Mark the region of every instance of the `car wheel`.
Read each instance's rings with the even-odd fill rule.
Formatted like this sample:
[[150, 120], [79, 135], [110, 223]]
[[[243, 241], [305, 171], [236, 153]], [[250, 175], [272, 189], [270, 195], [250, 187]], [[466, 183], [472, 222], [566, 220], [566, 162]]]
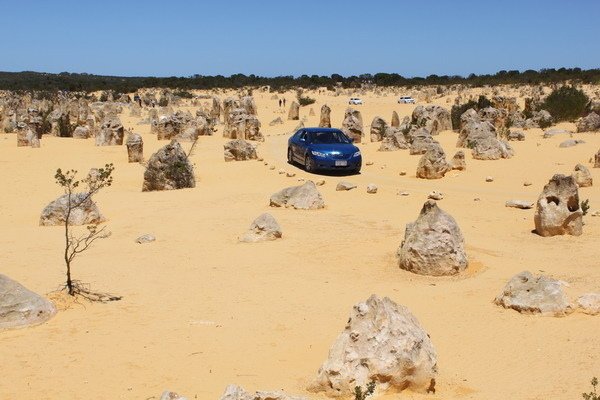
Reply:
[[292, 149], [290, 148], [288, 148], [287, 159], [289, 164], [293, 164], [294, 162], [293, 158]]
[[311, 157], [307, 155], [305, 159], [305, 168], [306, 172], [312, 173], [316, 171], [314, 170], [316, 169], [314, 161]]

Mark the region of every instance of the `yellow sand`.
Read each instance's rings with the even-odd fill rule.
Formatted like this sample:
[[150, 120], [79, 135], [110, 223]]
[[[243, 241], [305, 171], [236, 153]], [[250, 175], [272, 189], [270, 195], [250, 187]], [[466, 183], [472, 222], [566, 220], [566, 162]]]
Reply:
[[[41, 149], [17, 148], [15, 134], [0, 134], [1, 193], [0, 198], [0, 244], [3, 256], [0, 271], [39, 293], [53, 292], [64, 280], [62, 228], [37, 226], [42, 207], [62, 193], [52, 178], [57, 167], [78, 169], [81, 174], [109, 162], [116, 164], [114, 184], [95, 198], [113, 235], [74, 261], [74, 277], [90, 284], [92, 288], [124, 296], [121, 302], [105, 304], [73, 304], [59, 297], [62, 310], [45, 325], [0, 333], [0, 399], [157, 399], [166, 388], [192, 398], [217, 400], [227, 384], [236, 383], [250, 390], [284, 389], [288, 393], [323, 398], [305, 391], [336, 337], [343, 329], [352, 306], [372, 294], [387, 296], [411, 309], [431, 337], [438, 352], [439, 375], [436, 395], [409, 393], [383, 395], [382, 399], [578, 399], [593, 375], [600, 376], [600, 318], [577, 313], [564, 318], [529, 316], [495, 306], [491, 302], [511, 276], [526, 269], [570, 282], [570, 295], [600, 290], [599, 250], [600, 218], [585, 216], [584, 236], [543, 238], [532, 233], [534, 211], [504, 208], [506, 199], [536, 200], [544, 185], [555, 172], [569, 174], [578, 162], [590, 167], [597, 186], [580, 189], [580, 198], [589, 198], [594, 212], [600, 205], [600, 172], [587, 162], [600, 147], [599, 135], [575, 134], [587, 143], [571, 148], [557, 148], [565, 135], [543, 140], [539, 129], [528, 130], [525, 142], [511, 142], [517, 156], [509, 160], [474, 161], [466, 148], [467, 172], [451, 172], [442, 180], [419, 180], [414, 175], [419, 156], [410, 156], [407, 151], [380, 153], [378, 143], [360, 144], [365, 161], [374, 161], [357, 177], [326, 177], [321, 191], [328, 207], [315, 212], [269, 208], [269, 196], [282, 188], [298, 184], [297, 178], [320, 179], [285, 163], [286, 141], [297, 120], [273, 127], [267, 124], [279, 115], [286, 121], [287, 111], [280, 113], [272, 94], [254, 92], [266, 140], [257, 151], [275, 170], [257, 161], [224, 163], [221, 130], [212, 137], [201, 137], [193, 158], [197, 179], [196, 189], [142, 193], [143, 166], [127, 163], [126, 147], [94, 147], [94, 141], [43, 137]], [[444, 192], [440, 206], [456, 218], [465, 236], [470, 263], [469, 272], [458, 278], [435, 278], [415, 275], [398, 269], [394, 255], [403, 237], [405, 224], [414, 220], [431, 190]], [[284, 240], [257, 244], [238, 244], [237, 239], [260, 213], [271, 212], [283, 228]], [[378, 114], [389, 122], [393, 110], [409, 116], [415, 105], [398, 105], [395, 96], [366, 95], [361, 110], [367, 136], [371, 120]], [[317, 125], [322, 103], [332, 106], [332, 124], [340, 126], [348, 98], [313, 94], [318, 103], [301, 109], [301, 118], [314, 108], [315, 117], [308, 117], [307, 126]], [[122, 116], [125, 126], [143, 134], [146, 158], [165, 144], [149, 134], [149, 125], [138, 125], [126, 109]], [[450, 159], [455, 152], [456, 133], [444, 131], [438, 138]], [[339, 180], [350, 180], [359, 186], [350, 192], [335, 192]], [[153, 233], [158, 241], [144, 245], [134, 243], [136, 236]], [[369, 182], [380, 186], [377, 195], [365, 193]], [[293, 179], [277, 173], [279, 169], [297, 172]], [[399, 189], [411, 192], [409, 197], [397, 196]], [[286, 93], [288, 108], [294, 94]], [[486, 184], [488, 174], [496, 179]]]

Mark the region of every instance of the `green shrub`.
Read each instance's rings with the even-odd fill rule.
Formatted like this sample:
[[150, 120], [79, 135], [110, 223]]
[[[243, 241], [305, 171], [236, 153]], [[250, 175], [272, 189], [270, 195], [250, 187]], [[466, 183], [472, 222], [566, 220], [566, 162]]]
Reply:
[[180, 91], [175, 91], [173, 94], [178, 97], [188, 99], [194, 98], [194, 95], [191, 93], [187, 91], [182, 90]]
[[590, 100], [584, 92], [572, 86], [564, 86], [557, 89], [553, 90], [551, 94], [547, 97], [541, 107], [549, 112], [550, 112], [555, 122], [564, 121], [573, 121], [582, 116], [585, 112], [588, 104]]
[[464, 104], [452, 106], [451, 110], [451, 114], [452, 128], [459, 131], [461, 122], [460, 118], [462, 114], [468, 110], [468, 109], [473, 108], [477, 110], [477, 103], [473, 101], [470, 101]]
[[163, 107], [169, 106], [168, 105], [168, 99], [166, 97], [162, 97], [159, 99], [158, 106]]
[[580, 206], [582, 210], [582, 214], [585, 215], [587, 214], [590, 208], [589, 201], [589, 199], [587, 199], [583, 201], [582, 200]]
[[477, 106], [477, 110], [480, 110], [489, 107], [493, 106], [492, 105], [491, 101], [485, 96], [484, 95], [480, 95], [478, 99]]
[[355, 400], [366, 400], [367, 397], [372, 395], [374, 392], [376, 383], [374, 382], [376, 381], [370, 381], [366, 386], [366, 388], [363, 392], [363, 389], [359, 386], [355, 386]]

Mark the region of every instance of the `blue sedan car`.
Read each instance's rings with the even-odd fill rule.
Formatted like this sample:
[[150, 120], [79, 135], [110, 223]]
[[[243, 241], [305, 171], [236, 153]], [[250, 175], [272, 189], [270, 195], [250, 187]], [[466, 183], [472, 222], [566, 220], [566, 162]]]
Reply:
[[359, 173], [362, 165], [362, 159], [360, 150], [352, 142], [341, 130], [330, 128], [304, 128], [297, 131], [288, 141], [288, 162], [291, 163], [297, 162], [303, 165], [307, 172], [315, 172], [319, 170], [340, 171], [347, 171], [351, 173]]

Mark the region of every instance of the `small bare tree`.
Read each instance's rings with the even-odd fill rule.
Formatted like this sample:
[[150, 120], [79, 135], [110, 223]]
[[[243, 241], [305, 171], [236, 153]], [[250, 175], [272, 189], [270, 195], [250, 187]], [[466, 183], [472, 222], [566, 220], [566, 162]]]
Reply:
[[[87, 232], [76, 236], [72, 231], [71, 222], [71, 216], [74, 211], [82, 208], [91, 201], [93, 195], [99, 192], [102, 188], [110, 186], [113, 180], [112, 175], [115, 166], [111, 163], [102, 168], [97, 169], [95, 174], [90, 174], [84, 179], [76, 180], [77, 171], [73, 169], [65, 172], [58, 168], [55, 175], [56, 183], [64, 189], [67, 199], [67, 203], [64, 217], [65, 239], [64, 259], [66, 267], [66, 283], [62, 289], [72, 296], [80, 296], [91, 301], [109, 301], [118, 300], [122, 297], [90, 291], [88, 285], [72, 278], [72, 264], [75, 257], [90, 248], [96, 240], [107, 238], [110, 234], [105, 227], [98, 229], [98, 223], [87, 225]], [[79, 187], [85, 185], [87, 190], [83, 192], [76, 192]]]

